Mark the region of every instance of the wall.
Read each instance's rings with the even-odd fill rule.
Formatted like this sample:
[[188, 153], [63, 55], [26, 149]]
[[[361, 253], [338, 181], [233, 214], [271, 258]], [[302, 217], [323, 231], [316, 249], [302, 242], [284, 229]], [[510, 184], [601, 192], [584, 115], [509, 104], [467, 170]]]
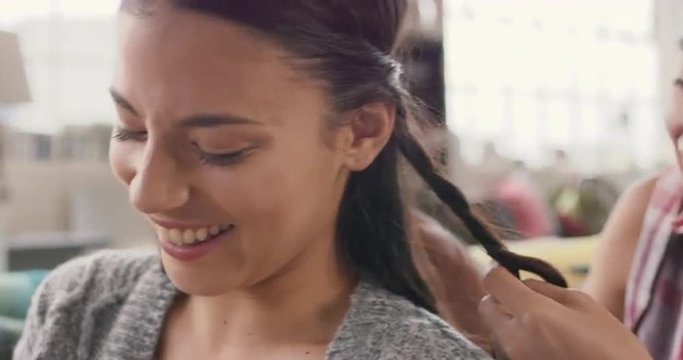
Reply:
[[[655, 0], [655, 33], [659, 55], [660, 68], [659, 85], [662, 95], [661, 99], [664, 112], [668, 111], [670, 105], [672, 90], [672, 82], [679, 72], [681, 67], [682, 53], [679, 42], [683, 37], [683, 2], [679, 0]], [[673, 157], [670, 142], [666, 141], [662, 143], [660, 151], [673, 162]]]
[[423, 38], [431, 40], [438, 40], [442, 37], [443, 29], [443, 24], [442, 20], [443, 14], [443, 0], [417, 0], [408, 2], [410, 7], [404, 23], [403, 32], [402, 36], [410, 38], [418, 35]]
[[655, 30], [660, 56], [660, 84], [663, 96], [663, 107], [669, 106], [671, 84], [673, 79], [677, 74], [680, 68], [681, 54], [681, 49], [679, 42], [683, 37], [683, 3], [679, 0], [656, 0], [655, 5], [656, 25]]
[[51, 162], [33, 163], [9, 163], [7, 167], [8, 182], [10, 189], [10, 199], [8, 207], [7, 231], [10, 236], [31, 233], [75, 231], [88, 233], [95, 232], [110, 234], [114, 240], [116, 246], [126, 246], [148, 236], [149, 232], [148, 227], [142, 219], [129, 205], [124, 187], [112, 176], [107, 163], [57, 163]]

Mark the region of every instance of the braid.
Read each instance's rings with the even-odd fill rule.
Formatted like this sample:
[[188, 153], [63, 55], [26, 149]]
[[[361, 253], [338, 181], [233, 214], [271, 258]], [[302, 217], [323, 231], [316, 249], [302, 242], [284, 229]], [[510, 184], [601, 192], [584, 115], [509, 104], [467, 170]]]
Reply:
[[479, 241], [489, 255], [501, 265], [518, 277], [521, 269], [538, 275], [546, 281], [559, 286], [566, 287], [566, 281], [558, 271], [546, 262], [535, 258], [518, 255], [509, 251], [501, 241], [495, 237], [489, 229], [473, 213], [470, 206], [463, 193], [450, 182], [438, 174], [430, 158], [408, 130], [406, 122], [406, 110], [399, 104], [397, 114], [396, 129], [398, 137], [398, 143], [400, 150], [403, 155], [420, 176], [436, 194], [461, 220], [473, 237]]

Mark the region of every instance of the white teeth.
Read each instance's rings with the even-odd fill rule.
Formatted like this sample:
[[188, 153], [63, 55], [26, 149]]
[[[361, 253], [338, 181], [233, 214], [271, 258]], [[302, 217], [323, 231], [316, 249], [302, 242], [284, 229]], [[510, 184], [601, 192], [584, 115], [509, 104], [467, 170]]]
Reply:
[[177, 229], [170, 229], [168, 232], [168, 240], [174, 243], [179, 245], [183, 243], [183, 234]]
[[194, 231], [190, 229], [186, 229], [183, 233], [183, 240], [184, 244], [191, 244], [195, 242], [196, 241], [195, 237], [195, 233]]
[[158, 234], [159, 238], [164, 239], [178, 245], [190, 245], [207, 240], [209, 237], [217, 235], [223, 231], [230, 229], [232, 225], [213, 225], [213, 226], [196, 229], [187, 229], [183, 230], [177, 229], [170, 229], [159, 226]]
[[158, 235], [160, 239], [167, 240], [171, 241], [170, 240], [169, 233], [169, 229], [162, 227], [157, 228], [159, 229]]
[[207, 239], [208, 235], [208, 228], [204, 227], [206, 228], [202, 228], [197, 230], [196, 229], [195, 236], [198, 241], [203, 241]]

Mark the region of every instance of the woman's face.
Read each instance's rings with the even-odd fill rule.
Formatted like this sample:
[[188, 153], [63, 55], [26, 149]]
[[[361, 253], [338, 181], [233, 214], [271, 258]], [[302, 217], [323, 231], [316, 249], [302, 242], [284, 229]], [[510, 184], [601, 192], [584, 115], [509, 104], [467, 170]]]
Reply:
[[326, 120], [330, 115], [322, 84], [291, 68], [281, 57], [288, 55], [260, 36], [228, 21], [185, 11], [164, 8], [145, 18], [123, 13], [121, 20], [119, 67], [111, 91], [119, 113], [116, 136], [112, 141], [110, 160], [114, 173], [128, 186], [130, 202], [150, 220], [157, 234], [165, 269], [171, 279], [181, 290], [193, 294], [214, 295], [240, 287], [252, 286], [282, 272], [295, 262], [331, 251], [338, 207], [348, 175], [347, 153], [339, 143], [349, 143], [343, 130], [331, 130]]

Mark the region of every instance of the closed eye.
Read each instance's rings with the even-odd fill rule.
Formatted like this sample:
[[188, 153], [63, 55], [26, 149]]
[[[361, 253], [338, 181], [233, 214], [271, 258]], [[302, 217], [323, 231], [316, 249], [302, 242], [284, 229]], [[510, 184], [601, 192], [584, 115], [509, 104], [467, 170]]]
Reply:
[[197, 147], [198, 152], [200, 157], [200, 162], [204, 164], [220, 166], [224, 166], [231, 165], [237, 163], [242, 160], [252, 152], [257, 147], [253, 146], [249, 147], [235, 151], [223, 153], [210, 153], [203, 151]]
[[123, 142], [128, 141], [143, 142], [147, 140], [147, 131], [132, 131], [120, 128], [116, 128], [113, 133], [112, 138], [118, 141]]
[[676, 78], [673, 83], [677, 88], [682, 89], [683, 89], [683, 78]]

